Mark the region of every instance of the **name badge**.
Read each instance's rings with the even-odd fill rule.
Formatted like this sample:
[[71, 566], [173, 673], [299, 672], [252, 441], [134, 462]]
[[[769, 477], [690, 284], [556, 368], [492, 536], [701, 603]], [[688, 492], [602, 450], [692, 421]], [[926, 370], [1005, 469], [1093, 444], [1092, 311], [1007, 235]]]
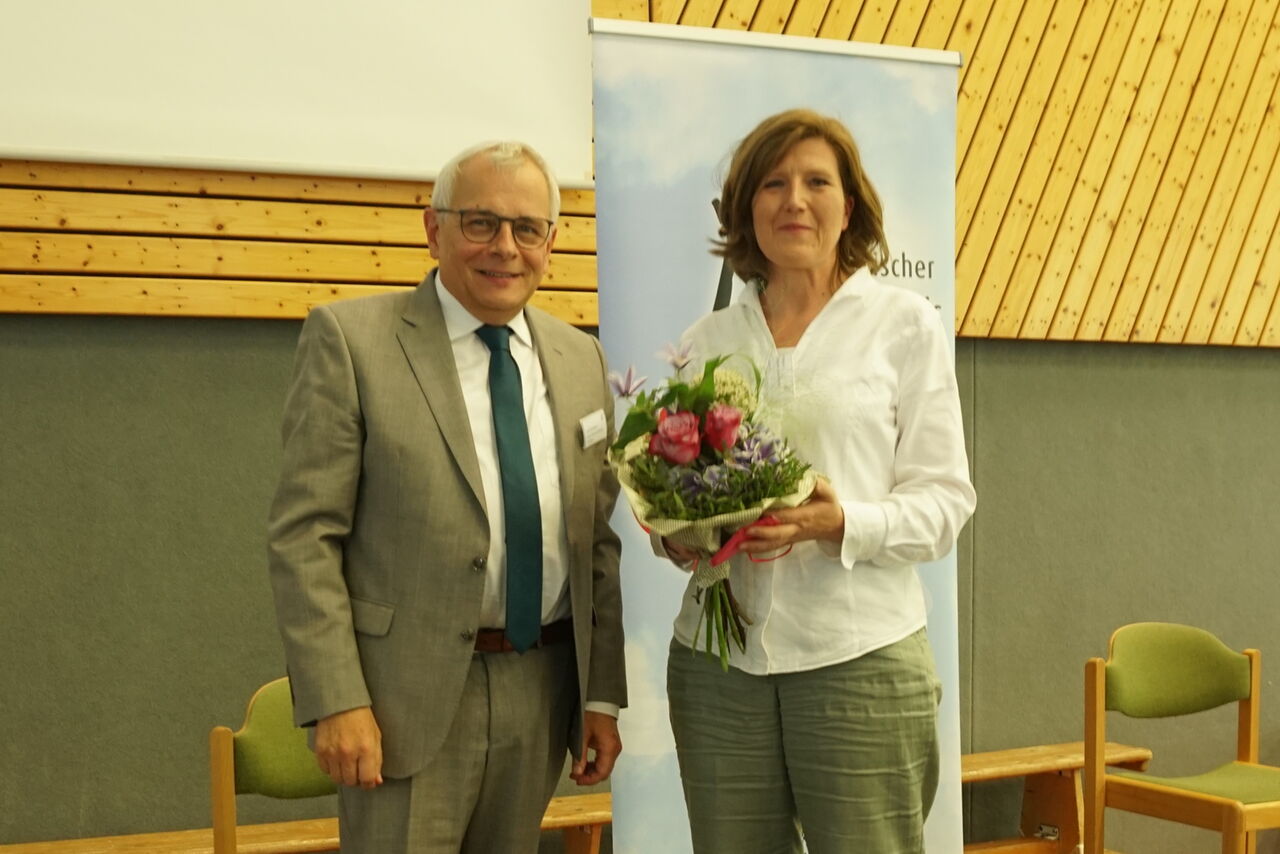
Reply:
[[583, 449], [588, 448], [607, 438], [608, 427], [603, 409], [598, 409], [581, 418], [579, 425]]

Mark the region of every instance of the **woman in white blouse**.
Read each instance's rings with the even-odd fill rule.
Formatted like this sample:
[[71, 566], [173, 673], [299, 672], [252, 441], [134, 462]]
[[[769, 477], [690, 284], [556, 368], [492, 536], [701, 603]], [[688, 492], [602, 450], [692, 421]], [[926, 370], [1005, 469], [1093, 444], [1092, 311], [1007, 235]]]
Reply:
[[[690, 587], [675, 625], [667, 678], [671, 715], [696, 853], [701, 854], [800, 852], [802, 835], [810, 854], [910, 854], [923, 851], [923, 826], [937, 783], [936, 712], [939, 688], [925, 630], [925, 602], [914, 564], [939, 558], [950, 550], [977, 501], [968, 473], [952, 352], [938, 311], [924, 298], [871, 277], [888, 259], [879, 198], [863, 170], [854, 140], [839, 121], [805, 110], [792, 110], [766, 119], [745, 138], [734, 155], [721, 197], [722, 238], [717, 250], [748, 286], [734, 305], [700, 319], [684, 336], [697, 357], [742, 353], [763, 371], [759, 416], [825, 477], [809, 503], [773, 513], [779, 525], [754, 528], [743, 549], [761, 558], [792, 548], [772, 562], [734, 558], [730, 583], [750, 622], [745, 652], [734, 648], [727, 674], [714, 656], [691, 653], [700, 610]], [[684, 562], [693, 555], [668, 544], [670, 556]]]

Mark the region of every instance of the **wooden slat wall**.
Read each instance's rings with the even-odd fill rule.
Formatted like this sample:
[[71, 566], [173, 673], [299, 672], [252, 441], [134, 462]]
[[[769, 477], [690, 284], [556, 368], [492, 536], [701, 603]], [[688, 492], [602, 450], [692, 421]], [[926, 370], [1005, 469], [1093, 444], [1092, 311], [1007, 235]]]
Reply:
[[[301, 318], [315, 304], [359, 295], [413, 287], [433, 264], [426, 249], [421, 213], [431, 191], [428, 183], [0, 160], [0, 312], [82, 313], [287, 318]], [[550, 268], [534, 302], [577, 325], [596, 326], [594, 193], [566, 190], [562, 195], [563, 212]]]
[[[1275, 109], [1280, 67], [1280, 0], [722, 0], [592, 0], [596, 16], [954, 50], [962, 53], [957, 128], [957, 332], [968, 337], [1158, 342], [1280, 347], [1280, 110]], [[315, 302], [412, 284], [426, 267], [418, 217], [429, 188], [410, 183], [0, 161], [0, 310], [297, 317]], [[596, 323], [593, 200], [591, 193], [567, 193], [560, 242], [540, 302], [580, 325]]]
[[828, 0], [651, 0], [647, 13], [633, 3], [594, 0], [593, 11], [601, 16], [953, 50], [962, 53], [957, 127], [957, 331], [960, 336], [1280, 347], [1280, 166], [1280, 110], [1275, 109], [1280, 66], [1280, 0]]

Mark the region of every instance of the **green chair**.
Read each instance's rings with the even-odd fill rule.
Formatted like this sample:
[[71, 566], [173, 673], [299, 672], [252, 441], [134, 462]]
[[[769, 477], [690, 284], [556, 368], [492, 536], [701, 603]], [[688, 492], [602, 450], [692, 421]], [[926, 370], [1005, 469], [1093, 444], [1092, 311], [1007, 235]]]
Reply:
[[335, 784], [321, 770], [308, 745], [305, 731], [295, 726], [292, 720], [292, 701], [288, 679], [283, 677], [261, 686], [249, 701], [243, 725], [234, 734], [228, 727], [214, 727], [210, 734], [211, 789], [214, 854], [234, 854], [237, 850], [236, 795], [250, 793], [289, 799], [315, 797], [335, 793]]
[[[1234, 652], [1208, 631], [1183, 625], [1151, 622], [1126, 625], [1112, 633], [1107, 660], [1092, 658], [1086, 664], [1085, 691], [1084, 854], [1104, 854], [1104, 809], [1109, 807], [1221, 832], [1223, 854], [1255, 854], [1256, 830], [1280, 827], [1280, 768], [1258, 764], [1260, 655], [1256, 649]], [[1104, 763], [1106, 711], [1116, 711], [1132, 718], [1167, 718], [1206, 710], [1238, 702], [1237, 759], [1205, 773], [1183, 777], [1162, 777], [1139, 771], [1109, 768]]]

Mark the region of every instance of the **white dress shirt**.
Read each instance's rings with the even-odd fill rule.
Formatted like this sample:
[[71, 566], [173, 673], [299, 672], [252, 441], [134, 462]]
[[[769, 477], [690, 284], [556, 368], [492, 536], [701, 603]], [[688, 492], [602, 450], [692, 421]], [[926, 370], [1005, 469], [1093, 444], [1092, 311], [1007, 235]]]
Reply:
[[[438, 273], [435, 284], [450, 340], [479, 465], [490, 529], [490, 537], [480, 624], [485, 627], [504, 628], [506, 617], [506, 553], [503, 497], [488, 382], [490, 355], [487, 345], [474, 333], [482, 325], [442, 284]], [[523, 311], [506, 325], [513, 331], [508, 346], [520, 372], [522, 393], [541, 513], [543, 552], [542, 624], [546, 624], [570, 616], [566, 560], [567, 540], [562, 508], [556, 436], [545, 381]]]
[[[841, 544], [806, 541], [772, 562], [754, 563], [741, 555], [733, 559], [730, 583], [749, 620], [745, 654], [731, 644], [731, 664], [753, 675], [808, 670], [849, 660], [909, 636], [925, 624], [926, 602], [914, 565], [948, 553], [977, 502], [970, 482], [953, 356], [938, 310], [918, 294], [877, 282], [864, 270], [847, 279], [792, 348], [776, 348], [754, 287], [747, 287], [733, 305], [702, 318], [683, 337], [693, 348], [695, 361], [686, 372], [701, 372], [700, 362], [718, 355], [739, 354], [752, 359], [763, 375], [757, 420], [788, 441], [795, 452], [831, 481], [846, 518]], [[673, 627], [677, 641], [692, 647], [701, 606], [694, 601], [692, 583]]]

